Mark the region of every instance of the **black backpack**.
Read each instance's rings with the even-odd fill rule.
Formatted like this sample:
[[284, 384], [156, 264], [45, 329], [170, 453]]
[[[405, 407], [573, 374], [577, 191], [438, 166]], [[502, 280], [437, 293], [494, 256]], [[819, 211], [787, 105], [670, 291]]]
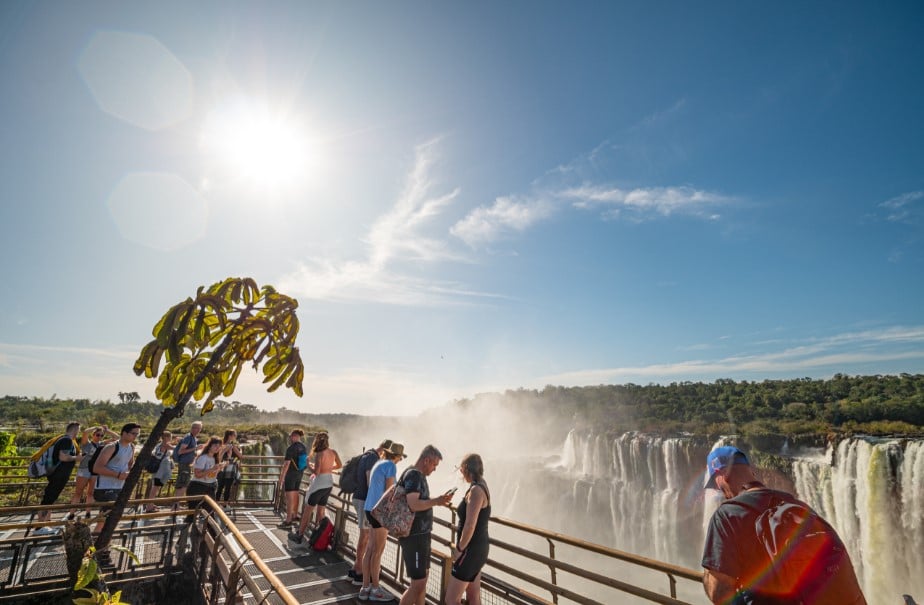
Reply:
[[[92, 455], [88, 463], [88, 469], [91, 475], [99, 476], [99, 473], [95, 472], [94, 468], [97, 461], [101, 453], [108, 445], [109, 444], [98, 446], [96, 450]], [[114, 441], [115, 449], [110, 460], [118, 454], [119, 448], [119, 441]]]
[[759, 492], [747, 492], [730, 501], [737, 503], [757, 513], [754, 522], [754, 526], [759, 545], [767, 552], [768, 568], [773, 571], [755, 587], [755, 603], [814, 603], [828, 588], [828, 583], [833, 580], [846, 555], [846, 548], [832, 527], [806, 504], [784, 492], [773, 490], [768, 507], [761, 508], [767, 494]]
[[165, 455], [162, 449], [159, 457], [156, 453], [156, 447], [155, 450], [151, 452], [151, 455], [146, 464], [145, 469], [148, 473], [153, 474], [158, 472], [162, 461]]
[[355, 493], [361, 484], [361, 480], [359, 470], [361, 460], [366, 453], [366, 451], [349, 459], [340, 472], [340, 478], [339, 485], [341, 493], [351, 494]]

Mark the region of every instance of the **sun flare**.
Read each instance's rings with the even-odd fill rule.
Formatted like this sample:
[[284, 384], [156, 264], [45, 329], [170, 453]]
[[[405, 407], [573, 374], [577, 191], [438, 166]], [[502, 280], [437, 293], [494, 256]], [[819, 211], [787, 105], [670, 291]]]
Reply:
[[237, 183], [245, 183], [255, 188], [266, 191], [292, 190], [309, 183], [316, 176], [318, 165], [318, 154], [314, 143], [299, 120], [293, 116], [274, 113], [264, 104], [241, 101], [219, 108], [209, 116], [203, 134], [203, 144], [213, 161], [220, 166], [225, 177]]

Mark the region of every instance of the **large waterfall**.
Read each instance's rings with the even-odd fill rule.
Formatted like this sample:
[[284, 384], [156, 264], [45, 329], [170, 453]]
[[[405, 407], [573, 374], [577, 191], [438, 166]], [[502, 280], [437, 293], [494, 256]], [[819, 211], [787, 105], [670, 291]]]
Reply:
[[[551, 464], [542, 486], [528, 486], [525, 490], [516, 482], [516, 494], [506, 494], [518, 517], [524, 516], [524, 507], [515, 505], [518, 495], [559, 492], [556, 511], [536, 506], [527, 507], [534, 515], [546, 518], [529, 520], [548, 527], [548, 518], [563, 519], [556, 529], [619, 549], [698, 569], [703, 541], [703, 520], [711, 508], [703, 503], [704, 458], [710, 447], [686, 438], [665, 438], [627, 432], [615, 437], [572, 430], [565, 439], [559, 462]], [[850, 552], [870, 605], [896, 605], [904, 592], [924, 601], [924, 441], [853, 439], [844, 440], [835, 448], [794, 457], [792, 479], [797, 495], [834, 524]]]

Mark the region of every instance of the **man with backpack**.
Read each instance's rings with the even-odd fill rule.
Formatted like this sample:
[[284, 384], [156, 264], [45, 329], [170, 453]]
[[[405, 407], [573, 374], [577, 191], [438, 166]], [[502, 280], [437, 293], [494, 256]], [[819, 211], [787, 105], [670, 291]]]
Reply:
[[[88, 465], [92, 473], [98, 476], [93, 495], [95, 502], [114, 502], [120, 493], [134, 462], [134, 444], [140, 435], [141, 427], [136, 423], [126, 423], [120, 431], [120, 439], [107, 444], [95, 452]], [[100, 532], [105, 522], [105, 518], [101, 517], [94, 531]]]
[[834, 529], [807, 505], [788, 493], [770, 489], [756, 479], [746, 455], [735, 447], [723, 445], [708, 454], [706, 488], [720, 490], [726, 498], [714, 513], [708, 525], [702, 561], [705, 593], [713, 603], [736, 605], [866, 605], [847, 551]]
[[177, 477], [174, 486], [175, 488], [174, 495], [178, 497], [185, 496], [189, 484], [192, 478], [192, 464], [196, 457], [196, 452], [198, 448], [198, 444], [197, 435], [201, 432], [203, 425], [201, 421], [196, 421], [192, 423], [190, 430], [179, 442], [175, 448], [172, 455], [174, 462], [178, 465]]
[[[362, 561], [369, 540], [371, 529], [365, 514], [365, 502], [369, 488], [369, 476], [373, 467], [382, 457], [385, 451], [391, 448], [392, 440], [386, 439], [376, 448], [371, 448], [347, 462], [341, 471], [341, 490], [352, 481], [354, 488], [352, 499], [352, 503], [356, 512], [359, 532], [356, 548], [356, 555], [354, 567], [347, 572], [354, 586], [363, 586]], [[356, 460], [355, 466], [351, 466]]]
[[[76, 422], [72, 422], [67, 425], [65, 434], [58, 438], [52, 447], [51, 458], [55, 465], [52, 471], [47, 474], [48, 483], [45, 489], [41, 503], [42, 506], [54, 504], [67, 484], [74, 467], [84, 457], [78, 451], [76, 439], [81, 425]], [[51, 516], [51, 511], [46, 509], [41, 511], [36, 518], [37, 522], [47, 522]], [[35, 535], [40, 535], [57, 533], [57, 529], [47, 526], [36, 529]]]

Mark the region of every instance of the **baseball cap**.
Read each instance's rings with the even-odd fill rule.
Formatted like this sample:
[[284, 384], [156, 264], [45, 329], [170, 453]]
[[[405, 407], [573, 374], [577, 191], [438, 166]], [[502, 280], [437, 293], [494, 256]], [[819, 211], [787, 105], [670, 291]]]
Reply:
[[736, 464], [750, 464], [745, 454], [735, 447], [731, 446], [722, 446], [711, 451], [707, 456], [706, 461], [708, 477], [704, 487], [706, 489], [716, 489], [715, 479], [717, 474], [729, 466]]

